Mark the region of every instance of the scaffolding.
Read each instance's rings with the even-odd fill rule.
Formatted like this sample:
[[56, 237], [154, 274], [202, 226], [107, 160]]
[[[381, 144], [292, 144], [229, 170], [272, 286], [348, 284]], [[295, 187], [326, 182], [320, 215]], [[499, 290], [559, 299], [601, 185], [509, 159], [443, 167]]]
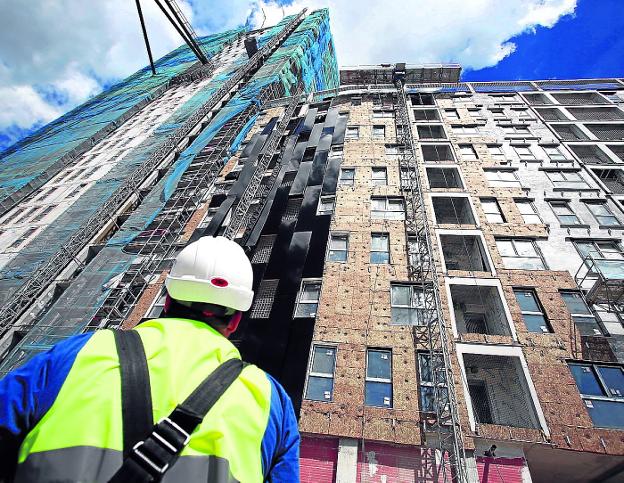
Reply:
[[[143, 182], [199, 123], [215, 109], [222, 108], [238, 87], [260, 69], [271, 55], [300, 24], [305, 13], [305, 9], [292, 18], [288, 18], [286, 23], [278, 34], [273, 37], [225, 82], [221, 86], [204, 105], [199, 108], [165, 143], [130, 176], [113, 194], [73, 235], [49, 260], [36, 270], [26, 282], [17, 290], [0, 311], [0, 335], [18, 321], [21, 315], [58, 276], [67, 265], [74, 260], [92, 238], [121, 208], [132, 195], [136, 193]], [[258, 105], [272, 98], [279, 97], [281, 93], [273, 92], [268, 98], [264, 92], [257, 100], [249, 99], [249, 103]], [[252, 86], [256, 94], [260, 93], [266, 85], [270, 85], [275, 79], [268, 79], [271, 81]], [[153, 244], [152, 238], [161, 232], [156, 231], [148, 241]]]
[[[395, 120], [404, 149], [400, 150], [401, 190], [405, 200], [406, 221], [405, 225], [408, 259], [408, 279], [417, 286], [419, 301], [420, 323], [412, 327], [415, 348], [421, 341], [428, 348], [433, 382], [435, 420], [426, 427], [432, 436], [443, 459], [440, 469], [442, 481], [452, 481], [463, 482], [467, 481], [463, 437], [459, 421], [453, 374], [448, 347], [448, 336], [440, 298], [437, 272], [433, 256], [431, 236], [413, 138], [405, 86], [405, 65], [397, 64], [394, 73], [394, 80], [398, 103]], [[413, 239], [415, 243], [408, 242]]]
[[584, 257], [583, 261], [575, 275], [575, 280], [588, 305], [597, 305], [605, 307], [608, 312], [619, 313], [624, 312], [624, 260], [620, 259], [615, 259], [597, 258], [590, 254]]

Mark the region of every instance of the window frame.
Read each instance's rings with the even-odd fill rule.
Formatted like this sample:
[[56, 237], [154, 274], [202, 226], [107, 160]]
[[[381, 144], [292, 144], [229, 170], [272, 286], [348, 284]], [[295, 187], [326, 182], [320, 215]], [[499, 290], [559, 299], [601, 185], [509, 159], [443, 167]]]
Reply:
[[[548, 318], [545, 310], [534, 288], [518, 287], [514, 287], [513, 290], [517, 305], [520, 309], [521, 316], [526, 329], [532, 333], [552, 333], [554, 332]], [[523, 310], [518, 299], [518, 293], [522, 293], [523, 295], [530, 294], [539, 310], [537, 311]], [[541, 331], [531, 330], [528, 325], [524, 315], [535, 316], [537, 315], [542, 317], [545, 325], [541, 326]]]
[[[482, 169], [488, 182], [492, 187], [522, 188], [521, 182], [517, 174], [517, 169], [495, 169]], [[514, 179], [515, 180], [507, 180], [501, 179], [499, 173], [511, 173]], [[492, 179], [488, 177], [487, 173], [492, 173], [496, 175], [497, 179]], [[491, 184], [493, 183], [499, 183], [497, 184]]]
[[[317, 207], [317, 215], [330, 215], [334, 213], [335, 209], [336, 195], [319, 195], [319, 201]], [[331, 200], [331, 209], [328, 210], [320, 209], [327, 200]]]
[[[478, 199], [479, 200], [487, 222], [491, 224], [502, 224], [507, 222], [505, 217], [503, 213], [497, 198], [493, 197], [483, 197]], [[489, 212], [485, 209], [487, 204], [495, 206], [496, 212]], [[501, 221], [492, 221], [491, 216], [498, 216]]]
[[[574, 211], [570, 206], [570, 202], [566, 200], [548, 200], [548, 203], [552, 211], [555, 216], [561, 227], [572, 227], [576, 226], [583, 225], [583, 221], [581, 219]], [[556, 209], [562, 209], [567, 210], [567, 213], [558, 213]], [[570, 222], [565, 218], [561, 217], [568, 217], [576, 221]]]
[[558, 145], [551, 145], [549, 146], [542, 146], [543, 149], [549, 160], [555, 162], [562, 162], [570, 160], [561, 149]]
[[[495, 239], [497, 250], [503, 262], [503, 268], [511, 270], [526, 270], [530, 271], [535, 270], [548, 270], [548, 266], [535, 240], [536, 239], [512, 237], [501, 237]], [[539, 259], [543, 268], [538, 269], [521, 267], [519, 268], [513, 268], [505, 266], [505, 258], [524, 259]], [[530, 242], [532, 246], [533, 250], [536, 254], [536, 256], [526, 256], [520, 255], [516, 245], [517, 241], [522, 242]], [[514, 256], [502, 254], [498, 241], [503, 242], [511, 242], [515, 254]]]
[[460, 155], [462, 159], [471, 161], [478, 160], [479, 158], [473, 144], [458, 144]]
[[[621, 404], [621, 411], [624, 411], [624, 393], [620, 395], [612, 395], [612, 389], [608, 385], [600, 371], [601, 368], [618, 368], [622, 372], [624, 378], [624, 367], [619, 364], [613, 364], [594, 362], [569, 361], [568, 366], [572, 377], [594, 427], [612, 429], [624, 429], [624, 426], [607, 426], [596, 424], [589, 409], [594, 409], [593, 401], [601, 401]], [[587, 394], [581, 392], [581, 388], [570, 366], [576, 366], [588, 368], [603, 395]]]
[[[393, 358], [392, 349], [371, 347], [366, 347], [365, 384], [365, 388], [364, 392], [365, 396], [364, 405], [370, 407], [377, 407], [389, 409], [393, 409], [393, 381], [392, 383], [393, 375]], [[370, 377], [368, 374], [370, 364], [369, 363], [369, 354], [372, 352], [376, 352], [385, 353], [389, 358], [389, 365], [390, 373], [388, 378]], [[385, 397], [384, 400], [384, 404], [382, 405], [369, 404], [366, 399], [366, 387], [369, 382], [374, 383], [380, 383], [389, 385], [390, 393], [388, 404], [385, 404]]]
[[[370, 201], [371, 199], [371, 219], [378, 219], [394, 221], [401, 221], [405, 220], [405, 201], [403, 197], [397, 196], [371, 196]], [[373, 206], [373, 200], [384, 200], [384, 210], [375, 210]], [[390, 205], [390, 201], [400, 201], [402, 206], [401, 210], [392, 210], [388, 209]], [[389, 217], [385, 214], [390, 213], [401, 213], [401, 215], [395, 217], [391, 216]], [[374, 213], [383, 213], [385, 216], [373, 216]]]
[[[601, 227], [621, 226], [621, 222], [610, 207], [606, 201], [582, 200], [588, 210], [592, 216]], [[592, 210], [591, 206], [599, 206], [606, 210], [609, 214], [605, 215], [601, 215], [597, 214]], [[613, 219], [615, 223], [602, 223], [599, 217]]]
[[[426, 310], [423, 304], [424, 296], [424, 292], [418, 284], [406, 282], [390, 282], [390, 300], [391, 316], [390, 325], [408, 326], [416, 326], [421, 327], [426, 326], [422, 313]], [[394, 304], [393, 289], [400, 287], [405, 287], [409, 288], [409, 305], [404, 305]], [[408, 310], [408, 317], [409, 321], [407, 323], [396, 321], [394, 317], [393, 307], [402, 310]], [[415, 317], [416, 323], [412, 323]]]
[[[302, 279], [298, 293], [296, 302], [293, 314], [293, 318], [316, 318], [318, 311], [322, 289], [322, 279], [318, 278], [305, 278], [307, 279]], [[304, 293], [305, 287], [314, 284], [319, 284], [319, 293], [318, 298], [315, 303], [314, 301], [302, 301], [302, 297]], [[299, 307], [303, 304], [309, 304], [311, 305], [316, 304], [316, 309], [313, 315], [309, 316], [299, 315]]]
[[[334, 388], [336, 369], [338, 346], [334, 344], [329, 344], [322, 342], [324, 343], [313, 343], [311, 348], [310, 357], [305, 386], [304, 399], [319, 402], [333, 402]], [[316, 354], [316, 349], [327, 350], [333, 350], [333, 368], [332, 373], [320, 372], [313, 372], [314, 362]], [[314, 399], [309, 397], [310, 378], [319, 378], [331, 380], [331, 388], [329, 396], [322, 399]]]
[[345, 130], [345, 134], [344, 139], [347, 140], [356, 140], [360, 138], [360, 128], [359, 124], [354, 126], [347, 126]]
[[[422, 389], [426, 389], [435, 391], [436, 385], [431, 367], [431, 361], [428, 364], [429, 366], [429, 371], [431, 375], [431, 381], [424, 380], [423, 375], [425, 371], [423, 370], [424, 364], [422, 363], [423, 359], [429, 358], [431, 360], [431, 353], [423, 351], [417, 351], [418, 377], [419, 408], [421, 412], [432, 414], [435, 413], [436, 409], [426, 409], [424, 401], [425, 399], [425, 391]], [[445, 381], [437, 383], [437, 387], [447, 390], [447, 385]], [[438, 357], [443, 357], [442, 352], [437, 352], [434, 354]]]
[[[527, 144], [521, 145], [512, 145], [513, 148], [516, 154], [521, 161], [533, 161], [538, 160], [534, 152], [531, 148], [531, 145]], [[525, 150], [528, 151], [522, 154], [521, 150]]]
[[[580, 290], [560, 289], [559, 293], [567, 309], [574, 324], [580, 329], [584, 325], [594, 325], [594, 334], [586, 334], [589, 335], [604, 335], [601, 327], [595, 314], [585, 301]], [[587, 312], [573, 312], [568, 303], [566, 297], [579, 297]], [[577, 320], [579, 319], [585, 319], [585, 322]], [[586, 335], [585, 333], [580, 335]]]
[[[371, 242], [369, 254], [369, 263], [377, 265], [387, 264], [391, 264], [390, 257], [390, 236], [388, 232], [371, 232]], [[373, 239], [376, 237], [381, 238], [386, 238], [386, 245], [387, 249], [385, 251], [379, 250], [374, 249]], [[386, 253], [387, 260], [383, 262], [379, 262], [373, 261], [373, 253]]]
[[[373, 125], [372, 127], [371, 134], [372, 132], [372, 137], [376, 139], [385, 139], [386, 135], [386, 126], [382, 124], [383, 125]], [[379, 134], [379, 131], [381, 131], [381, 134]]]
[[[341, 232], [332, 232], [330, 233], [327, 245], [326, 261], [330, 262], [343, 263], [347, 263], [349, 256], [349, 233], [340, 231]], [[340, 240], [345, 242], [345, 246], [344, 250], [342, 249], [332, 248], [332, 242]], [[344, 259], [332, 259], [332, 252], [336, 253], [340, 253], [344, 252]]]
[[[372, 186], [387, 186], [388, 182], [387, 167], [372, 166], [371, 169], [371, 180]], [[374, 173], [382, 173], [384, 177], [376, 177]], [[378, 181], [382, 181], [381, 183]]]
[[[356, 167], [341, 167], [339, 172], [338, 183], [338, 187], [342, 187], [347, 186], [351, 187], [355, 185], [355, 181]], [[346, 177], [342, 176], [346, 173], [352, 173], [352, 177]]]
[[[567, 170], [548, 170], [544, 172], [552, 184], [554, 188], [558, 188], [566, 190], [586, 189], [590, 189], [589, 183], [587, 181], [581, 174], [580, 170], [575, 170], [571, 171]], [[566, 178], [572, 173], [580, 179], [575, 180]], [[558, 174], [564, 179], [557, 180], [553, 179], [553, 175]], [[562, 185], [569, 184], [574, 182], [575, 186], [566, 187]], [[582, 186], [576, 186], [581, 184], [582, 182]]]
[[[525, 224], [543, 224], [543, 221], [539, 213], [534, 204], [534, 200], [526, 198], [527, 199], [515, 198], [514, 201], [522, 217]], [[528, 206], [532, 209], [532, 213], [523, 213], [519, 206]], [[526, 220], [530, 216], [535, 216], [538, 221], [536, 222]]]

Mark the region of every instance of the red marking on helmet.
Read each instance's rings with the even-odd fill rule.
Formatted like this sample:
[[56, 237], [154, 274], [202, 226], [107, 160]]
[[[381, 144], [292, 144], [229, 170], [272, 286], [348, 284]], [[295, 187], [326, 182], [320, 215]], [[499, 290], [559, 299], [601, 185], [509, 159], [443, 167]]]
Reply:
[[211, 279], [211, 283], [216, 286], [219, 287], [227, 287], [229, 284], [229, 282], [222, 278], [216, 277]]

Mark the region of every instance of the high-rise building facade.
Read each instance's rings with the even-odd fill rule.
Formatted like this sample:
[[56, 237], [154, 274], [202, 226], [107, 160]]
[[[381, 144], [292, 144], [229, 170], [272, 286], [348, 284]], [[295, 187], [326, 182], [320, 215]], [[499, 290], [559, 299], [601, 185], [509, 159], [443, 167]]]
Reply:
[[[517, 481], [621, 481], [624, 477], [624, 248], [624, 81], [620, 79], [463, 83], [458, 65], [379, 65], [337, 69], [326, 10], [284, 19], [278, 26], [259, 32], [234, 31], [202, 40], [214, 61], [208, 69], [194, 66], [189, 50], [181, 49], [160, 60], [156, 78], [144, 71], [66, 116], [8, 153], [0, 166], [4, 216], [0, 238], [3, 372], [64, 337], [87, 330], [130, 327], [160, 314], [164, 300], [163, 280], [177, 251], [197, 236], [222, 234], [243, 245], [254, 267], [255, 302], [233, 339], [243, 356], [278, 378], [293, 399], [300, 419], [302, 482]], [[249, 57], [244, 40], [256, 36], [260, 55]]]

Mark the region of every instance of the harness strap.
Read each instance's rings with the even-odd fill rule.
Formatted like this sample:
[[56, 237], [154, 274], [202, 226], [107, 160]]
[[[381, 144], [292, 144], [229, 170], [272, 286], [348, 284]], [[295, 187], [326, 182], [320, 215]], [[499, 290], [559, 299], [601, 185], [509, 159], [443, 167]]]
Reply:
[[[120, 483], [124, 482], [139, 483], [157, 482], [161, 480], [166, 472], [175, 462], [181, 452], [188, 443], [193, 432], [199, 425], [212, 407], [241, 373], [246, 364], [239, 359], [230, 359], [222, 364], [203, 380], [201, 384], [193, 391], [189, 397], [175, 408], [169, 416], [162, 419], [155, 425], [150, 424], [146, 434], [135, 443], [126, 455], [125, 418], [124, 419], [124, 460], [122, 465], [112, 478], [109, 483]], [[148, 415], [152, 418], [151, 399]], [[145, 360], [144, 350], [141, 354]]]
[[146, 438], [153, 426], [153, 414], [149, 373], [143, 344], [138, 333], [133, 330], [113, 330], [120, 365], [121, 381], [122, 413], [123, 441], [123, 450], [124, 458], [128, 456], [136, 444]]

